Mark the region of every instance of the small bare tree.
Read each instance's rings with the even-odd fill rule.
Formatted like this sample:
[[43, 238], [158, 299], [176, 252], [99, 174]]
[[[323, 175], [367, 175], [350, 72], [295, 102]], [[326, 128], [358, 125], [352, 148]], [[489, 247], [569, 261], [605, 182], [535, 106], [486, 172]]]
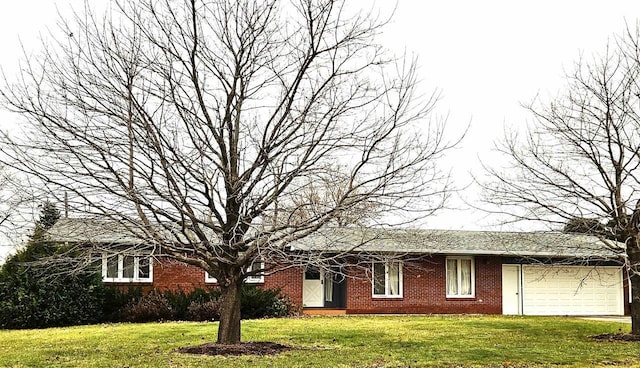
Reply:
[[[240, 342], [240, 288], [244, 278], [265, 270], [245, 271], [259, 257], [272, 266], [287, 267], [286, 246], [346, 216], [355, 215], [372, 204], [388, 219], [401, 212], [424, 216], [441, 207], [448, 190], [448, 178], [435, 165], [444, 152], [456, 143], [444, 140], [444, 121], [428, 119], [438, 95], [416, 96], [416, 67], [413, 60], [392, 58], [374, 40], [386, 21], [371, 13], [349, 12], [344, 1], [326, 0], [264, 1], [126, 0], [115, 1], [104, 18], [91, 12], [89, 5], [71, 21], [62, 21], [60, 30], [39, 56], [28, 58], [16, 82], [7, 81], [1, 93], [5, 107], [27, 118], [22, 133], [4, 136], [0, 161], [30, 177], [49, 193], [69, 193], [69, 206], [87, 215], [112, 219], [163, 255], [201, 268], [217, 279], [223, 295], [218, 343]], [[325, 183], [336, 183], [339, 189], [331, 192], [330, 200], [311, 204], [307, 199]], [[336, 164], [342, 168], [336, 180]]]
[[[628, 31], [607, 48], [605, 53], [590, 60], [580, 59], [575, 66], [575, 72], [567, 75], [568, 83], [565, 93], [547, 105], [536, 100], [528, 107], [536, 120], [523, 137], [515, 134], [506, 137], [498, 149], [511, 161], [511, 166], [502, 169], [497, 167], [487, 168], [492, 179], [484, 184], [488, 202], [496, 206], [498, 212], [506, 213], [515, 221], [531, 221], [548, 224], [550, 229], [585, 232], [599, 236], [602, 240], [602, 246], [620, 254], [629, 273], [633, 298], [631, 302], [632, 333], [640, 335], [640, 78], [640, 35], [637, 29]], [[620, 244], [626, 244], [626, 251]]]

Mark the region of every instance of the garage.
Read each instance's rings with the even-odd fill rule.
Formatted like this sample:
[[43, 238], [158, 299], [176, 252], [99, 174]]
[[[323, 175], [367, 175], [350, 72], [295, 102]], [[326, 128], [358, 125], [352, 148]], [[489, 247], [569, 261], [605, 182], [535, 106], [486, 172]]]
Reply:
[[593, 266], [513, 265], [503, 265], [503, 314], [545, 315], [624, 315], [623, 286], [623, 279], [620, 267]]

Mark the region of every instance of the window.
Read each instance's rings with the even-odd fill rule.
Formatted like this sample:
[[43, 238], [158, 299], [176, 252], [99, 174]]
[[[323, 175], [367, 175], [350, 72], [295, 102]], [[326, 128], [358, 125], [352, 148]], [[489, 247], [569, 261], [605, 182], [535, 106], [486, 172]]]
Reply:
[[151, 255], [147, 254], [114, 254], [102, 253], [102, 276], [104, 282], [152, 282], [152, 268]]
[[329, 302], [333, 302], [333, 274], [328, 272], [324, 274], [324, 289], [325, 301]]
[[446, 297], [474, 297], [475, 293], [475, 274], [473, 258], [469, 257], [447, 257], [446, 262]]
[[[264, 283], [264, 275], [253, 275], [251, 276], [246, 276], [245, 283]], [[258, 270], [264, 269], [264, 262], [256, 261], [247, 268], [247, 272]], [[205, 272], [205, 283], [217, 283], [217, 278], [213, 277], [207, 272]]]
[[[264, 276], [260, 274], [256, 275], [248, 276], [245, 280], [246, 283], [263, 283], [264, 281]], [[263, 270], [264, 266], [263, 262], [260, 261], [256, 261], [250, 265], [247, 269], [247, 272], [258, 271]]]
[[402, 297], [402, 263], [397, 261], [392, 262], [378, 263], [373, 263], [372, 272], [373, 270], [373, 297]]
[[208, 272], [205, 271], [205, 283], [217, 283], [217, 279], [216, 278], [211, 276]]

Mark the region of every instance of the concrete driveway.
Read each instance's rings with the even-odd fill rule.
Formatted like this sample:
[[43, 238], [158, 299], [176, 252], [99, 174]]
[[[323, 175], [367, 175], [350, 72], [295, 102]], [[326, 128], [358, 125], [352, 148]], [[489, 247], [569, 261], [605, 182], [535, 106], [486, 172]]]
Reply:
[[595, 320], [612, 322], [625, 323], [631, 323], [631, 317], [629, 316], [592, 316], [588, 317], [582, 317], [580, 318], [591, 320]]

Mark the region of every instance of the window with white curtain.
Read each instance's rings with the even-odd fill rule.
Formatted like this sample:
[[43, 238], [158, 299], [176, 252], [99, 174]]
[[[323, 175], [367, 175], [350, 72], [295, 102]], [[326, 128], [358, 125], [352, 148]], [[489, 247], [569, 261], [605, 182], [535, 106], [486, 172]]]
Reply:
[[447, 297], [474, 297], [475, 293], [475, 280], [474, 259], [471, 257], [447, 257], [446, 262], [446, 293]]
[[373, 296], [378, 297], [402, 297], [402, 263], [397, 261], [389, 261], [387, 262], [373, 263], [372, 270], [372, 282]]
[[329, 273], [325, 273], [324, 276], [324, 291], [325, 301], [329, 302], [333, 302], [333, 274]]

